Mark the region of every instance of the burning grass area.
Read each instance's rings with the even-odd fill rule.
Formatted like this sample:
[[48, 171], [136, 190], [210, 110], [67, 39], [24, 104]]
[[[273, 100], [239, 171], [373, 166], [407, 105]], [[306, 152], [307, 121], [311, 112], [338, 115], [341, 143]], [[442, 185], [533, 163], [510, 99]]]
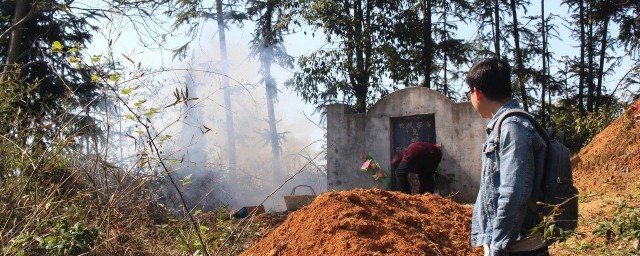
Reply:
[[12, 205], [16, 207], [0, 207], [0, 254], [5, 255], [204, 255], [202, 244], [198, 236], [199, 232], [209, 255], [237, 255], [280, 224], [286, 217], [287, 213], [268, 213], [250, 218], [238, 219], [230, 217], [228, 208], [221, 206], [218, 210], [205, 212], [198, 210], [192, 211], [196, 226], [180, 212], [175, 212], [148, 197], [138, 197], [139, 193], [113, 193], [110, 197], [104, 196], [80, 184], [64, 188], [38, 187], [38, 195], [25, 189], [24, 181], [16, 179], [6, 179], [0, 189], [0, 206]]
[[[283, 222], [287, 217], [288, 212], [275, 212], [262, 214], [239, 219], [230, 217], [227, 208], [221, 208], [217, 211], [198, 213], [194, 216], [200, 228], [200, 233], [208, 249], [209, 255], [237, 255], [251, 246], [264, 237]], [[190, 255], [204, 255], [200, 241], [190, 222], [186, 219], [169, 218], [167, 223], [159, 224], [148, 228], [140, 227], [129, 230], [123, 229], [109, 247], [109, 250], [93, 251], [97, 254], [112, 255], [117, 252], [118, 255], [182, 255], [186, 252]]]

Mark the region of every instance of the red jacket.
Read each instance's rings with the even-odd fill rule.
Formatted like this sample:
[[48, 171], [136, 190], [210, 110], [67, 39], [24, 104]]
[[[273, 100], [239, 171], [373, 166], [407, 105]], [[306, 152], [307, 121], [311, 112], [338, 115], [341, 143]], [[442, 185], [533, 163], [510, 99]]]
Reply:
[[414, 172], [427, 171], [432, 172], [436, 169], [442, 158], [442, 153], [438, 145], [426, 142], [414, 142], [407, 147], [401, 154], [397, 154], [393, 158], [391, 162], [393, 169], [397, 168], [401, 161], [406, 161], [411, 168], [408, 172]]

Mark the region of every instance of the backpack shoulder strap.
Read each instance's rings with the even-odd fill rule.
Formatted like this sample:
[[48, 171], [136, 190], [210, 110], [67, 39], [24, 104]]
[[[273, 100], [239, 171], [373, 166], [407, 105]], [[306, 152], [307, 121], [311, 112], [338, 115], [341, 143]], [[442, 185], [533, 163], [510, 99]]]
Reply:
[[497, 120], [494, 124], [492, 129], [493, 131], [493, 141], [495, 145], [499, 147], [499, 143], [501, 127], [502, 122], [508, 117], [515, 115], [521, 116], [527, 118], [534, 126], [539, 135], [541, 136], [547, 145], [550, 143], [550, 138], [546, 131], [535, 119], [532, 115], [525, 111], [520, 109], [511, 109], [502, 114]]
[[[492, 127], [493, 131], [493, 141], [496, 148], [500, 147], [499, 143], [501, 126], [502, 122], [508, 117], [514, 115], [522, 116], [528, 119], [534, 126], [538, 133], [543, 139], [547, 145], [547, 147], [550, 147], [551, 143], [550, 137], [546, 130], [538, 123], [532, 115], [525, 111], [520, 109], [511, 109], [502, 114], [497, 120]], [[538, 198], [532, 194], [527, 203], [528, 207], [534, 212], [538, 212], [538, 207], [536, 203]], [[544, 172], [542, 178], [544, 181]], [[546, 161], [545, 164], [546, 167]]]

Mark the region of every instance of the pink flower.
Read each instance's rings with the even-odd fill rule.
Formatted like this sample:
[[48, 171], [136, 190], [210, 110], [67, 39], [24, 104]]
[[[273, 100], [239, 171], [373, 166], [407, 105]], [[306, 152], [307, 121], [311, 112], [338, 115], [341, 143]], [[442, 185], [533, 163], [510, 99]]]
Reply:
[[361, 169], [363, 171], [367, 171], [371, 163], [371, 160], [368, 160], [364, 161], [362, 166]]
[[369, 166], [372, 172], [376, 172], [380, 170], [379, 166], [376, 164], [372, 162], [370, 166]]

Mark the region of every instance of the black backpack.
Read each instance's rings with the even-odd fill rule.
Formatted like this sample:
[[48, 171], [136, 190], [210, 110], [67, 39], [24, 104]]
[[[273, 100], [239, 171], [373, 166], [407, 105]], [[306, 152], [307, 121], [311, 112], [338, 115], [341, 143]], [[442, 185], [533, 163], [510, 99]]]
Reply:
[[547, 227], [551, 226], [554, 233], [550, 234], [545, 232], [545, 239], [549, 236], [554, 237], [557, 230], [561, 229], [561, 234], [567, 231], [573, 231], [576, 229], [578, 217], [578, 190], [573, 185], [572, 173], [570, 161], [570, 153], [567, 147], [560, 142], [552, 139], [550, 135], [542, 127], [530, 114], [520, 109], [513, 109], [507, 111], [499, 117], [494, 125], [494, 129], [499, 129], [493, 133], [493, 140], [496, 146], [499, 147], [500, 126], [504, 119], [510, 116], [515, 115], [525, 117], [534, 125], [539, 135], [543, 138], [547, 145], [544, 170], [541, 181], [541, 187], [537, 189], [535, 188], [529, 204], [533, 211], [548, 217], [554, 217], [547, 220]]

